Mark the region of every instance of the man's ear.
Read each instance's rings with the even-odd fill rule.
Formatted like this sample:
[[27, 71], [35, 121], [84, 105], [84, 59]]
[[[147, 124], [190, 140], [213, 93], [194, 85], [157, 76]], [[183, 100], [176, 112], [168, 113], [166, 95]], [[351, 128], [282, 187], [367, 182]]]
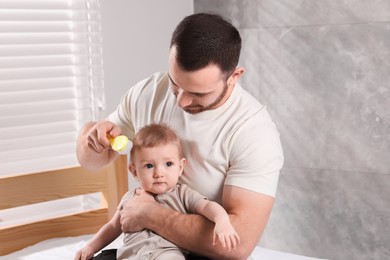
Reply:
[[135, 179], [138, 180], [136, 169], [135, 165], [132, 163], [129, 165], [129, 170], [132, 174]]
[[181, 176], [184, 170], [186, 164], [186, 160], [187, 159], [183, 158], [179, 160], [181, 161], [179, 163], [180, 167], [180, 172], [179, 176]]
[[234, 85], [235, 85], [240, 77], [241, 77], [244, 72], [244, 68], [242, 67], [236, 67], [235, 69], [228, 79], [227, 84], [229, 85], [227, 86]]

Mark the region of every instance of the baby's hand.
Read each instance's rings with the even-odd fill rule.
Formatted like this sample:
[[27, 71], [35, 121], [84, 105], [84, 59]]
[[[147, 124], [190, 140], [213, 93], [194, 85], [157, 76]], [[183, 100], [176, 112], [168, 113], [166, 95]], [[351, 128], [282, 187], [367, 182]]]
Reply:
[[229, 252], [231, 249], [235, 249], [236, 247], [240, 242], [240, 238], [234, 228], [231, 224], [229, 220], [225, 221], [217, 221], [215, 225], [214, 232], [213, 241], [213, 245], [215, 245], [219, 242], [221, 243], [222, 247], [226, 248]]
[[95, 252], [94, 251], [90, 246], [84, 246], [84, 247], [77, 251], [76, 256], [75, 254], [74, 260], [88, 260], [93, 258]]
[[137, 187], [135, 190], [135, 194], [133, 195], [138, 196], [144, 194], [146, 194], [146, 191], [140, 187]]

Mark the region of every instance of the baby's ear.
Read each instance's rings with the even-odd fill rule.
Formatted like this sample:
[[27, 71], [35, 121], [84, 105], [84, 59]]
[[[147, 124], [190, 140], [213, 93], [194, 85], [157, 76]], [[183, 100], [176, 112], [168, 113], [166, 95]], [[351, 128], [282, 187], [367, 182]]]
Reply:
[[182, 174], [185, 167], [186, 163], [187, 162], [185, 158], [181, 158], [183, 159], [180, 159], [180, 168], [181, 174]]
[[129, 166], [129, 170], [136, 179], [137, 177], [136, 168], [134, 164], [132, 162]]

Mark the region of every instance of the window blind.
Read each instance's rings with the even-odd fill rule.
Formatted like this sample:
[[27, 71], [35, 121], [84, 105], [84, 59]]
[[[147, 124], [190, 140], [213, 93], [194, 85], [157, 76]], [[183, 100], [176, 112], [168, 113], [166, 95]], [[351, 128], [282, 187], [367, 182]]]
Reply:
[[104, 106], [101, 33], [99, 0], [0, 0], [0, 175], [11, 175], [72, 166], [77, 164], [75, 152], [77, 136], [81, 126], [88, 121], [100, 119]]

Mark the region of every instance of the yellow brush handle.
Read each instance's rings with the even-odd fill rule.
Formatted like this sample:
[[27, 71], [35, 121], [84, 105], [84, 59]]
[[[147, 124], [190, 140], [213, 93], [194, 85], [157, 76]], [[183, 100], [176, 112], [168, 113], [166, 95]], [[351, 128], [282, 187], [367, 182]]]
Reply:
[[128, 146], [129, 140], [126, 136], [122, 135], [120, 135], [114, 138], [109, 136], [108, 137], [108, 138], [110, 142], [112, 149], [118, 152], [125, 150], [126, 147]]

